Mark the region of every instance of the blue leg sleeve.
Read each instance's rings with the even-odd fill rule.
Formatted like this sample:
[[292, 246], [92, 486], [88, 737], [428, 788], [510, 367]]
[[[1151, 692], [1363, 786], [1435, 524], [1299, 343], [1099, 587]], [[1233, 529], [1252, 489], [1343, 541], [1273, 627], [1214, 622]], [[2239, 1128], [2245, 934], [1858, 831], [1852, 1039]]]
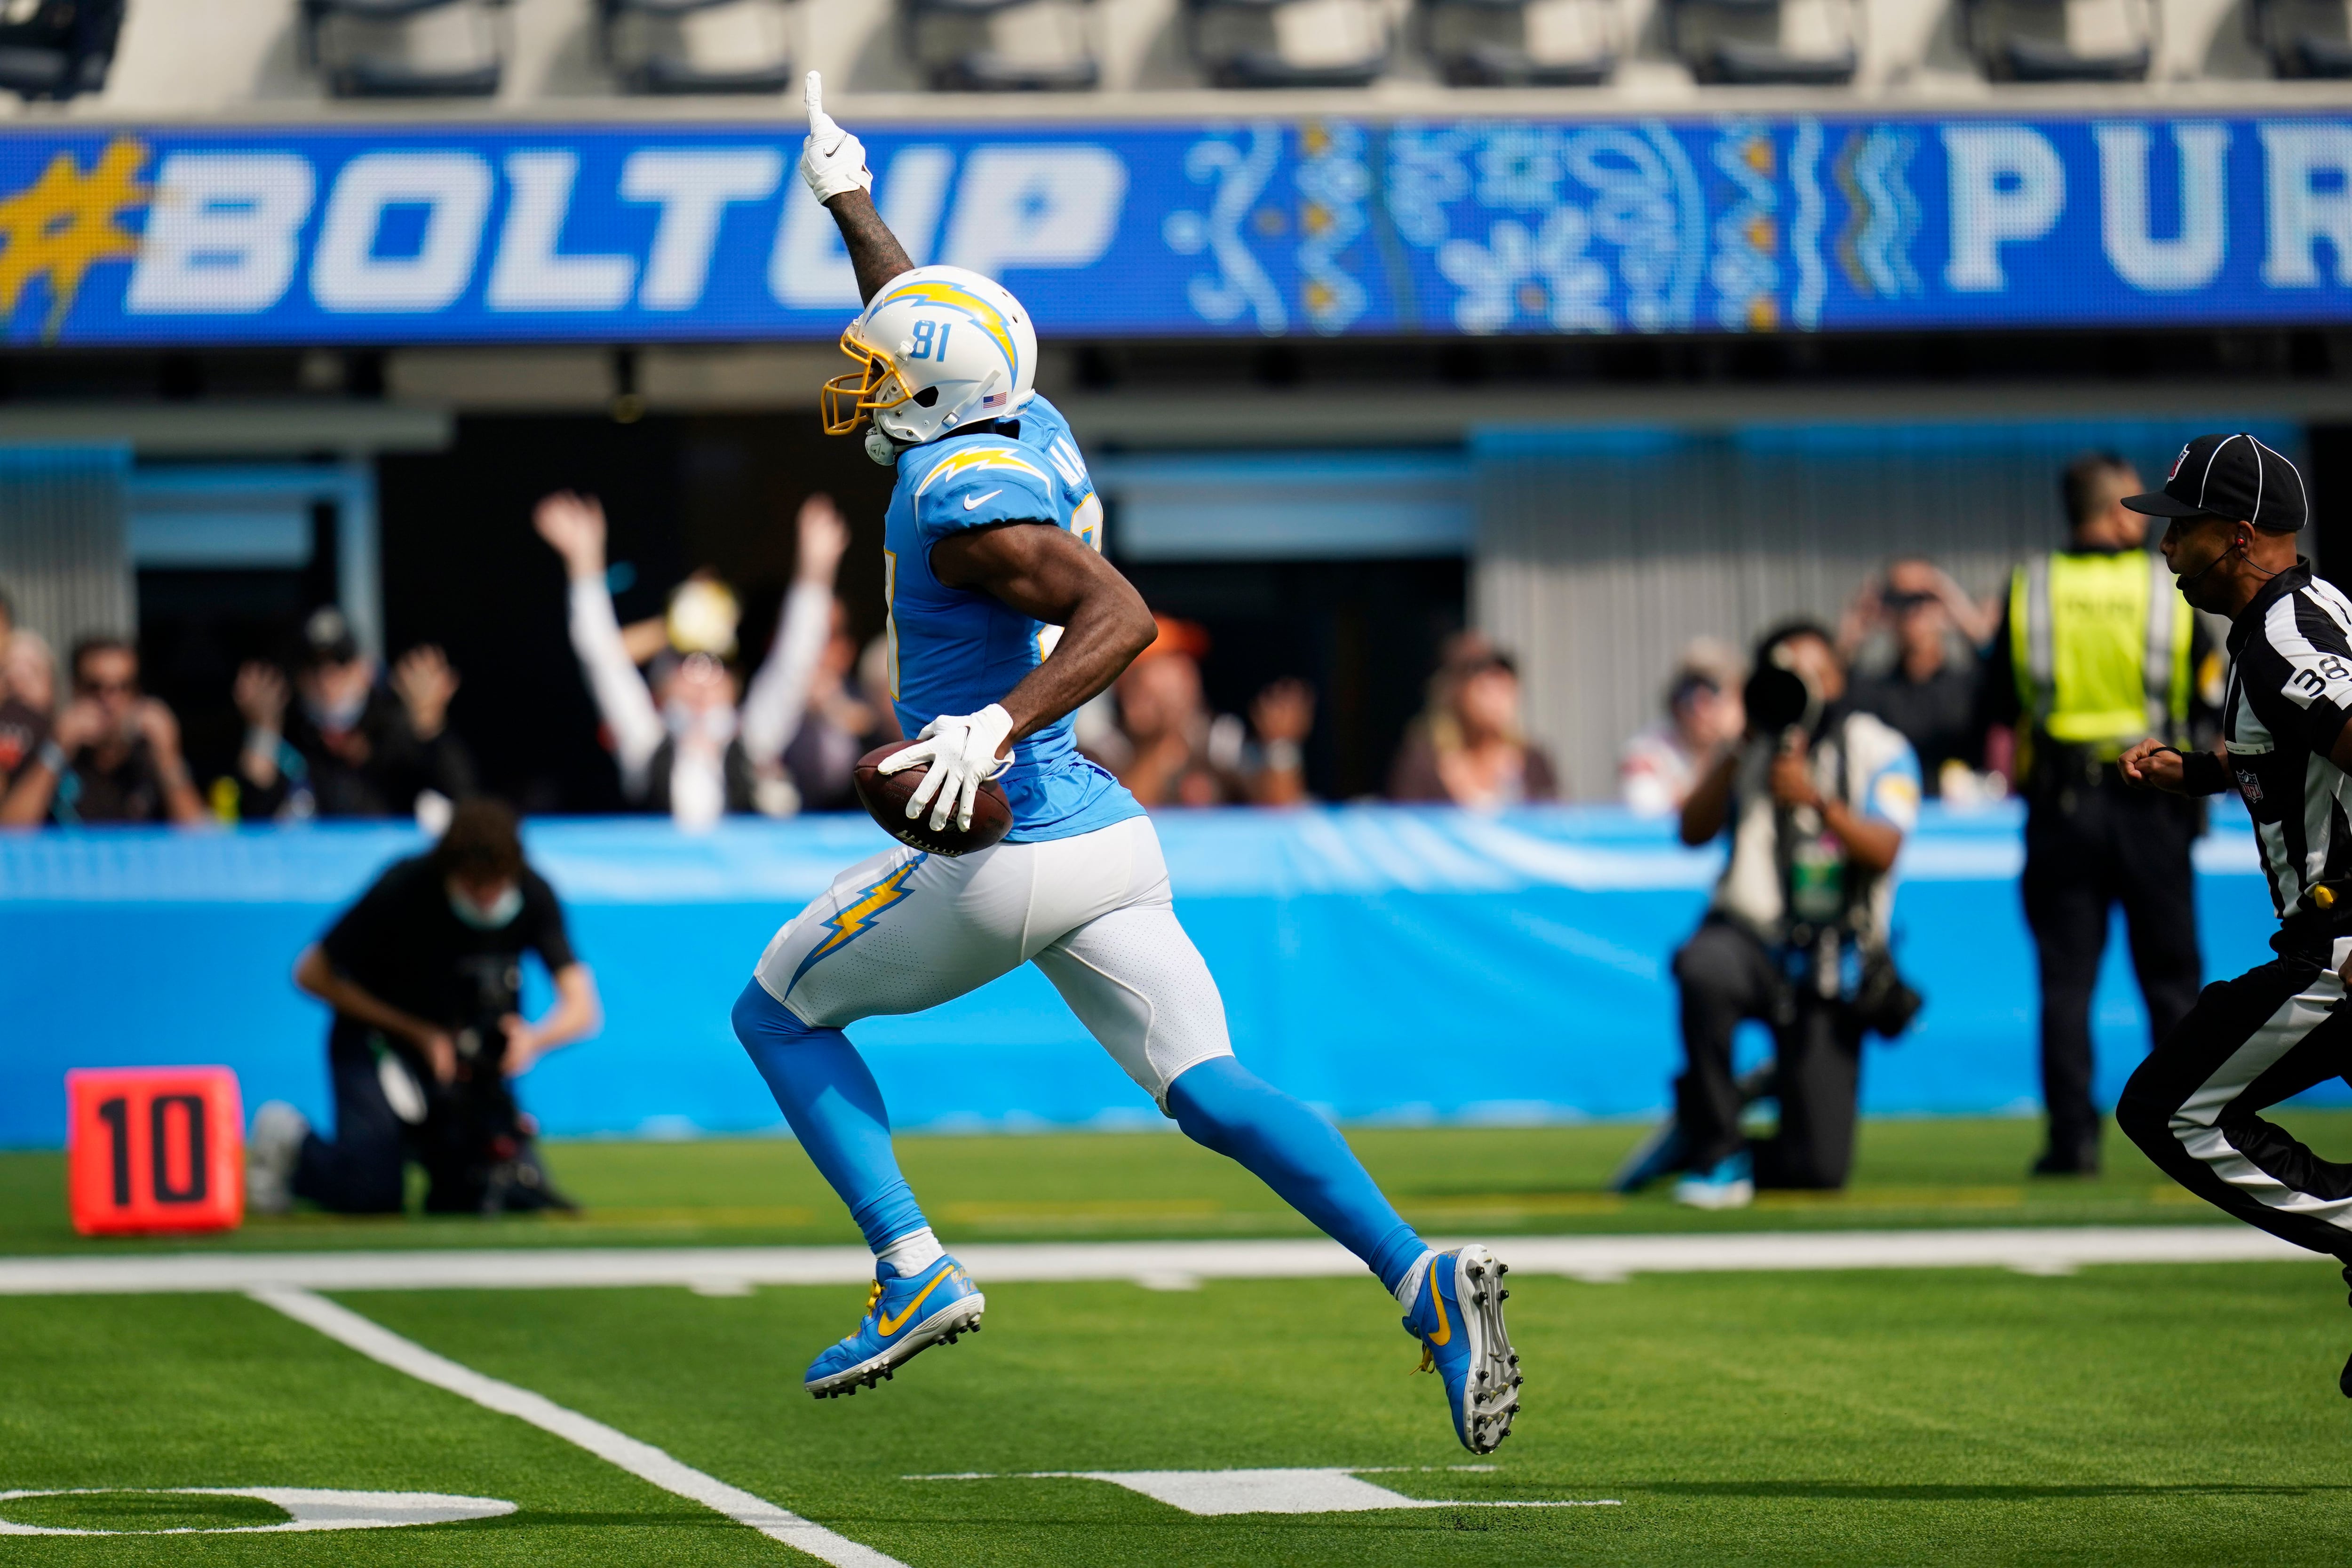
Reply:
[[1304, 1104], [1261, 1080], [1229, 1056], [1207, 1059], [1185, 1070], [1170, 1087], [1166, 1098], [1181, 1131], [1195, 1142], [1244, 1165], [1310, 1221], [1360, 1258], [1392, 1292], [1426, 1247], [1381, 1192], [1336, 1128]]
[[878, 1251], [888, 1243], [928, 1225], [896, 1163], [886, 1110], [873, 1074], [840, 1029], [811, 1027], [776, 1001], [753, 979], [732, 1009], [733, 1026], [803, 1148], [849, 1210], [870, 1247]]

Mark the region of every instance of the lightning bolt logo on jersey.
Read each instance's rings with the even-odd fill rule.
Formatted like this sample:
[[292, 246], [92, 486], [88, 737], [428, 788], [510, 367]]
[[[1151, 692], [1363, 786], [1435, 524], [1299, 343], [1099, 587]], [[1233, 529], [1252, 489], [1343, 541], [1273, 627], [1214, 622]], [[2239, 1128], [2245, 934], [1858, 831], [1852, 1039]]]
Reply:
[[[944, 437], [905, 451], [886, 519], [889, 646], [894, 653], [893, 699], [906, 733], [913, 735], [938, 715], [973, 712], [999, 700], [1053, 651], [1062, 629], [1024, 616], [987, 594], [945, 586], [930, 572], [929, 552], [941, 540], [962, 530], [1015, 521], [1042, 521], [1064, 528], [1099, 552], [1103, 510], [1068, 425], [1045, 398], [1033, 395], [1010, 435], [992, 430]], [[1025, 842], [1074, 837], [1140, 814], [1141, 809], [1112, 776], [1076, 752], [1072, 717], [1066, 716], [1018, 743], [1012, 768], [1001, 778], [1014, 816], [1008, 842]]]

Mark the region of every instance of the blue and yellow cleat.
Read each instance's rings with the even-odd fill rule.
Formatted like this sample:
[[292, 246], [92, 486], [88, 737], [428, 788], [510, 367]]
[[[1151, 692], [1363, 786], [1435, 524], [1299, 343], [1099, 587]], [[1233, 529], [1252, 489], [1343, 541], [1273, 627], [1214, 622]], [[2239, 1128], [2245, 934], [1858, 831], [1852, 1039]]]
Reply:
[[1458, 1438], [1472, 1453], [1493, 1452], [1508, 1435], [1519, 1403], [1520, 1372], [1506, 1331], [1502, 1304], [1510, 1293], [1501, 1286], [1508, 1266], [1496, 1262], [1484, 1247], [1470, 1245], [1432, 1258], [1419, 1296], [1402, 1325], [1423, 1342], [1422, 1371], [1435, 1369], [1444, 1384]]
[[900, 1277], [886, 1263], [878, 1262], [866, 1312], [856, 1331], [816, 1357], [805, 1374], [804, 1388], [818, 1399], [847, 1394], [891, 1377], [898, 1367], [935, 1342], [952, 1342], [965, 1331], [979, 1331], [985, 1298], [954, 1258], [944, 1255], [913, 1276]]

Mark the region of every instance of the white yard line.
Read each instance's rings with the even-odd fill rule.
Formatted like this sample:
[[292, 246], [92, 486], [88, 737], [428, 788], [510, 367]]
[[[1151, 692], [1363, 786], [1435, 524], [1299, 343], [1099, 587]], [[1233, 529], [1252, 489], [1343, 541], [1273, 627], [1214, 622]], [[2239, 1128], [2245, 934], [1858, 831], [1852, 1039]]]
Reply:
[[[682, 1287], [708, 1294], [730, 1294], [759, 1285], [853, 1285], [871, 1279], [872, 1258], [863, 1247], [547, 1248], [294, 1253], [230, 1252], [0, 1258], [0, 1295], [210, 1292], [214, 1291]], [[2242, 1225], [1500, 1237], [1490, 1245], [1517, 1273], [1616, 1281], [1636, 1274], [1959, 1268], [2003, 1268], [2029, 1274], [2063, 1274], [2091, 1265], [2319, 1260], [2317, 1256]], [[1354, 1276], [1363, 1266], [1333, 1242], [1301, 1239], [962, 1246], [954, 1250], [983, 1282], [1129, 1281], [1160, 1289], [1186, 1289], [1202, 1280]]]
[[278, 1285], [252, 1287], [247, 1292], [254, 1299], [388, 1367], [549, 1432], [667, 1491], [706, 1506], [771, 1538], [840, 1568], [905, 1568], [898, 1562], [687, 1465], [660, 1449], [522, 1388], [484, 1375], [440, 1355], [307, 1289]]
[[1394, 1470], [1396, 1467], [1111, 1472], [1053, 1471], [902, 1477], [907, 1480], [1083, 1479], [1110, 1483], [1199, 1517], [1267, 1514], [1318, 1514], [1405, 1510], [1448, 1509], [1596, 1508], [1622, 1506], [1622, 1500], [1433, 1500], [1410, 1497], [1361, 1479], [1362, 1475]]

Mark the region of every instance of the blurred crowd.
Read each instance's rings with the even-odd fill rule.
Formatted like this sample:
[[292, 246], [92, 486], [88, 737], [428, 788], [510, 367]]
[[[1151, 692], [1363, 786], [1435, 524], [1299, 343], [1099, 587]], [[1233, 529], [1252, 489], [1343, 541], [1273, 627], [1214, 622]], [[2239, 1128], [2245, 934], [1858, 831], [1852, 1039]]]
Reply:
[[[0, 826], [236, 822], [412, 817], [436, 834], [479, 785], [475, 760], [450, 715], [463, 676], [439, 647], [419, 644], [385, 661], [365, 649], [339, 607], [313, 609], [283, 657], [244, 662], [229, 693], [243, 730], [232, 768], [205, 782], [193, 776], [172, 709], [142, 689], [139, 649], [121, 637], [82, 637], [62, 663], [40, 631], [21, 626], [0, 592]], [[627, 803], [695, 829], [727, 815], [856, 809], [853, 772], [862, 754], [904, 735], [891, 699], [887, 632], [860, 643], [835, 584], [850, 531], [829, 498], [810, 497], [793, 521], [794, 568], [769, 647], [752, 667], [738, 645], [744, 610], [731, 586], [705, 569], [673, 588], [662, 615], [624, 624], [609, 586], [605, 518], [595, 498], [558, 491], [536, 505], [531, 523], [564, 567], [568, 637]], [[1212, 638], [1198, 623], [1160, 616], [1157, 641], [1077, 716], [1080, 748], [1150, 806], [1289, 805], [1308, 800], [1307, 747], [1316, 729], [1318, 693], [1306, 680], [1285, 676], [1259, 689], [1243, 714], [1215, 711], [1202, 674]], [[1448, 640], [1390, 770], [1391, 797], [1494, 810], [1558, 797], [1551, 759], [1524, 733], [1517, 667], [1481, 634], [1463, 631]]]
[[446, 721], [459, 679], [437, 647], [413, 647], [386, 673], [360, 647], [340, 610], [322, 606], [304, 621], [296, 652], [285, 664], [254, 660], [239, 668], [231, 695], [247, 728], [234, 769], [201, 793], [182, 749], [179, 721], [167, 704], [143, 691], [139, 649], [119, 636], [87, 636], [72, 644], [61, 676], [51, 643], [37, 630], [16, 626], [13, 603], [0, 591], [0, 826], [168, 823], [416, 815], [431, 824], [445, 823], [453, 802], [475, 793], [472, 760]]
[[[462, 677], [437, 646], [415, 646], [386, 665], [362, 648], [337, 607], [311, 612], [289, 658], [245, 663], [231, 694], [245, 730], [233, 771], [202, 784], [191, 776], [171, 709], [142, 690], [139, 649], [117, 636], [83, 637], [62, 659], [39, 630], [20, 626], [0, 591], [0, 826], [415, 816], [431, 830], [478, 787], [474, 761], [449, 717]], [[794, 519], [794, 571], [768, 649], [749, 669], [737, 640], [744, 612], [730, 586], [706, 569], [673, 588], [664, 615], [622, 624], [607, 584], [606, 521], [595, 499], [560, 491], [540, 501], [532, 522], [565, 568], [569, 637], [627, 802], [693, 828], [728, 814], [854, 810], [853, 770], [860, 755], [903, 734], [890, 697], [887, 634], [859, 642], [835, 584], [849, 530], [829, 499], [812, 496]], [[1836, 651], [1853, 676], [1846, 706], [1883, 720], [1918, 756], [1925, 794], [1968, 806], [2010, 789], [2010, 732], [1988, 679], [2003, 619], [1999, 598], [1974, 599], [1931, 560], [1892, 559], [1857, 589], [1835, 624]], [[1308, 800], [1307, 750], [1316, 727], [1318, 693], [1299, 678], [1274, 679], [1239, 714], [1214, 710], [1202, 676], [1212, 640], [1200, 624], [1161, 616], [1158, 637], [1117, 682], [1078, 713], [1079, 747], [1149, 806], [1286, 805]], [[1559, 798], [1553, 762], [1524, 731], [1517, 665], [1479, 631], [1449, 637], [1389, 769], [1387, 797], [1493, 810]], [[1676, 814], [1712, 762], [1743, 737], [1743, 660], [1727, 643], [1706, 637], [1687, 645], [1664, 686], [1659, 719], [1624, 742], [1618, 763], [1621, 799], [1643, 816]]]
[[178, 724], [167, 707], [142, 693], [137, 650], [119, 637], [89, 636], [73, 645], [67, 664], [68, 689], [60, 692], [56, 656], [45, 637], [16, 627], [14, 605], [0, 593], [0, 826], [27, 826], [43, 822], [200, 822], [205, 814], [181, 751]]
[[[1864, 582], [1844, 607], [1835, 627], [1836, 653], [1853, 675], [1844, 705], [1882, 721], [1909, 742], [1919, 763], [1925, 794], [1964, 806], [2003, 796], [2010, 788], [2008, 730], [1988, 695], [1986, 670], [2001, 621], [2000, 599], [1972, 600], [1943, 569], [1923, 558], [1895, 558]], [[1625, 742], [1619, 761], [1620, 793], [1624, 804], [1645, 816], [1678, 813], [1712, 759], [1740, 741], [1748, 726], [1742, 690], [1747, 672], [1731, 647], [1713, 637], [1701, 637], [1686, 646], [1663, 691], [1663, 717]]]
[[[40, 631], [20, 626], [0, 592], [0, 826], [411, 816], [435, 830], [477, 787], [474, 762], [448, 716], [462, 678], [437, 646], [415, 646], [385, 665], [362, 648], [338, 608], [312, 612], [289, 658], [244, 664], [232, 694], [245, 729], [234, 772], [202, 786], [189, 774], [173, 711], [142, 690], [138, 648], [114, 636], [77, 640], [62, 662]], [[743, 612], [728, 584], [698, 571], [671, 592], [665, 615], [623, 625], [606, 584], [605, 521], [594, 499], [559, 492], [541, 500], [532, 521], [566, 568], [570, 638], [630, 805], [698, 827], [726, 814], [854, 810], [853, 768], [866, 750], [903, 737], [888, 692], [887, 635], [859, 644], [835, 584], [849, 531], [829, 499], [811, 497], [795, 520], [795, 570], [769, 649], [747, 675], [736, 641]], [[1239, 714], [1214, 711], [1202, 674], [1211, 638], [1198, 624], [1161, 616], [1157, 641], [1078, 716], [1079, 746], [1150, 806], [1286, 805], [1309, 799], [1305, 752], [1316, 723], [1317, 692], [1298, 678], [1273, 680]], [[1881, 719], [1913, 745], [1927, 794], [1968, 805], [2006, 792], [2006, 731], [1988, 720], [1983, 675], [2000, 619], [1999, 601], [1972, 599], [1932, 561], [1893, 560], [1854, 594], [1835, 626], [1839, 652], [1855, 674], [1849, 706]], [[1492, 810], [1559, 798], [1551, 758], [1524, 732], [1517, 665], [1476, 630], [1449, 637], [1389, 771], [1388, 797]], [[1688, 644], [1664, 689], [1661, 717], [1623, 743], [1618, 768], [1622, 802], [1643, 816], [1677, 813], [1710, 762], [1744, 733], [1741, 658], [1711, 637]]]

